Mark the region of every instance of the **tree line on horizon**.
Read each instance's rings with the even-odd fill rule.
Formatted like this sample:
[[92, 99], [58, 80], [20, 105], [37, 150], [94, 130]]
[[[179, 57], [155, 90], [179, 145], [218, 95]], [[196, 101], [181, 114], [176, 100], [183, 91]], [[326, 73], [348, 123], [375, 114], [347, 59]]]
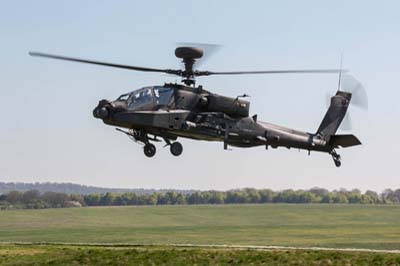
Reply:
[[85, 195], [77, 194], [69, 194], [57, 192], [46, 192], [42, 193], [36, 190], [24, 191], [26, 192], [13, 191], [0, 195], [0, 209], [31, 209], [54, 208], [70, 207], [93, 206], [117, 206], [140, 205], [185, 205], [208, 204], [251, 204], [274, 203], [291, 203], [295, 204], [306, 203], [337, 204], [400, 204], [400, 189], [395, 190], [387, 189], [380, 193], [369, 190], [364, 193], [357, 189], [349, 190], [344, 189], [331, 191], [321, 188], [314, 188], [307, 190], [294, 190], [290, 189], [279, 191], [274, 191], [270, 189], [256, 189], [246, 188], [246, 189], [223, 191], [197, 191], [189, 194], [173, 191], [163, 192], [156, 192], [148, 194], [137, 194], [133, 192], [119, 193], [108, 192], [106, 193], [94, 193]]
[[[43, 182], [36, 182], [32, 183], [26, 182], [0, 182], [0, 194], [8, 193], [12, 191], [19, 191], [23, 192], [32, 190], [36, 190], [42, 193], [50, 191], [53, 192], [58, 192], [68, 194], [76, 194], [85, 195], [95, 193], [101, 194], [109, 192], [120, 193], [133, 192], [137, 194], [147, 194], [157, 192], [165, 193], [164, 192], [172, 191], [172, 189], [155, 189], [133, 188], [109, 188], [105, 187], [89, 186], [80, 184], [70, 183]], [[195, 190], [174, 189], [174, 191], [185, 194], [194, 192]]]

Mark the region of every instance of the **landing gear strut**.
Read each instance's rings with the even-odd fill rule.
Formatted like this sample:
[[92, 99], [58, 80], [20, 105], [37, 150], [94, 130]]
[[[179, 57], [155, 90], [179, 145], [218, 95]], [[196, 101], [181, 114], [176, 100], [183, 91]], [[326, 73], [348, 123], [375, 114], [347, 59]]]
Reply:
[[121, 129], [117, 128], [115, 129], [125, 134], [131, 139], [136, 142], [139, 142], [144, 144], [144, 146], [143, 150], [145, 155], [150, 158], [154, 156], [156, 152], [156, 149], [155, 145], [151, 144], [149, 140], [155, 141], [159, 141], [155, 135], [153, 138], [150, 138], [144, 130], [138, 130], [130, 129], [129, 131], [125, 131]]
[[341, 165], [341, 158], [339, 154], [337, 154], [335, 150], [332, 150], [330, 154], [331, 154], [332, 157], [336, 167], [340, 167]]
[[181, 143], [179, 142], [171, 142], [171, 140], [169, 139], [164, 137], [164, 141], [166, 142], [166, 145], [163, 147], [170, 146], [170, 151], [172, 155], [177, 156], [181, 155], [183, 150], [183, 147]]
[[[156, 146], [149, 142], [152, 141], [160, 141], [155, 134], [153, 137], [149, 137], [147, 133], [143, 130], [137, 130], [131, 129], [128, 131], [123, 130], [118, 128], [115, 129], [125, 134], [130, 137], [133, 141], [145, 144], [143, 149], [145, 156], [149, 157], [149, 158], [153, 157], [156, 153]], [[170, 146], [170, 151], [172, 155], [177, 156], [181, 155], [183, 151], [183, 147], [181, 143], [177, 142], [173, 142], [169, 139], [165, 137], [163, 137], [166, 143], [167, 144], [163, 147]], [[176, 140], [176, 138], [173, 139]]]

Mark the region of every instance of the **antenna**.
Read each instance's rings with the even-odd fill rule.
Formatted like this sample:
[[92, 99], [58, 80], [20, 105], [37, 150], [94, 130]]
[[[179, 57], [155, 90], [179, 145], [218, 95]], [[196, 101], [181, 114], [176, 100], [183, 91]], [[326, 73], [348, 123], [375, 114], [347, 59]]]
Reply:
[[340, 89], [341, 84], [342, 68], [343, 56], [343, 52], [341, 53], [340, 62], [339, 76], [338, 85], [338, 92]]

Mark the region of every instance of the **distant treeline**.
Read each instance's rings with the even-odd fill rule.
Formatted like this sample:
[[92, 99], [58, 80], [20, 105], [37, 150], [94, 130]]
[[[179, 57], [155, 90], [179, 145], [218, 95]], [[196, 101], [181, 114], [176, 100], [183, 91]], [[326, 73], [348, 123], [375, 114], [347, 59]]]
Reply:
[[68, 194], [76, 194], [85, 195], [93, 193], [104, 194], [108, 192], [119, 193], [133, 192], [138, 195], [145, 194], [149, 194], [157, 192], [163, 193], [169, 191], [174, 191], [185, 194], [194, 192], [194, 190], [176, 190], [168, 189], [158, 190], [154, 189], [132, 188], [109, 188], [90, 186], [83, 185], [71, 183], [40, 182], [33, 183], [13, 182], [0, 182], [0, 194], [8, 193], [12, 191], [19, 191], [23, 192], [32, 190], [36, 190], [42, 193], [50, 191], [53, 192], [58, 192]]
[[13, 191], [5, 194], [0, 195], [0, 209], [23, 209], [27, 208], [32, 209], [69, 207], [92, 206], [115, 206], [138, 205], [150, 205], [217, 204], [276, 203], [292, 203], [296, 204], [303, 203], [370, 204], [400, 204], [400, 189], [395, 190], [387, 189], [380, 194], [369, 190], [364, 193], [357, 189], [350, 190], [337, 190], [331, 191], [321, 188], [313, 188], [308, 190], [291, 190], [275, 191], [268, 189], [245, 189], [224, 191], [197, 191], [189, 194], [172, 191], [162, 193], [156, 192], [149, 194], [137, 194], [133, 192], [121, 193], [115, 193], [109, 192], [102, 194], [95, 193], [86, 195], [61, 193], [57, 192], [49, 192], [41, 193], [36, 190], [32, 190], [24, 192]]

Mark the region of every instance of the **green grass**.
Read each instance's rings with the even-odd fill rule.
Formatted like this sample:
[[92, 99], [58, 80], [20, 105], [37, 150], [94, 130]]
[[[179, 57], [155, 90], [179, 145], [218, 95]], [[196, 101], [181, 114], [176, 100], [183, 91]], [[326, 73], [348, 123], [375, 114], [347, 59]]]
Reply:
[[341, 265], [400, 265], [400, 254], [390, 254], [355, 252], [321, 251], [277, 250], [239, 250], [231, 249], [191, 248], [151, 247], [144, 248], [138, 247], [121, 248], [99, 247], [88, 247], [36, 245], [12, 246], [14, 245], [0, 245], [0, 265], [7, 266], [16, 265], [20, 266], [25, 265]]
[[167, 244], [171, 243], [257, 245], [297, 246], [304, 247], [310, 246], [350, 248], [400, 249], [400, 206], [344, 205], [300, 205], [273, 204], [269, 205], [168, 206], [124, 207], [108, 207], [5, 211], [0, 211], [0, 242], [58, 242], [81, 243], [122, 243], [145, 244]]

